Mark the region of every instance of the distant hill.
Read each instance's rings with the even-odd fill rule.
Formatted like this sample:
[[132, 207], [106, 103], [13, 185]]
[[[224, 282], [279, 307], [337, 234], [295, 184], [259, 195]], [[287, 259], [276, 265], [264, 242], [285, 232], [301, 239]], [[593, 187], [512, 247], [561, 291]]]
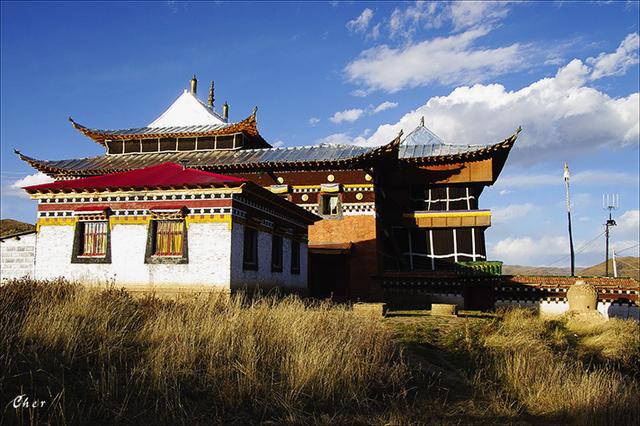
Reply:
[[[618, 277], [631, 277], [640, 280], [640, 257], [616, 257]], [[585, 276], [599, 276], [604, 275], [605, 269], [605, 262], [601, 262], [601, 263], [581, 270], [580, 273]], [[613, 262], [610, 258], [608, 264], [610, 276], [613, 276]]]
[[555, 276], [562, 276], [570, 274], [570, 268], [550, 267], [537, 267], [533, 266], [511, 265], [503, 265], [502, 270], [503, 275], [532, 275]]
[[12, 235], [27, 231], [35, 230], [35, 226], [31, 224], [22, 222], [16, 220], [10, 219], [0, 219], [0, 237], [3, 237]]
[[[516, 265], [503, 265], [502, 272], [505, 275], [530, 275], [553, 276], [568, 276], [570, 273], [570, 268], [548, 267], [540, 267]], [[631, 277], [640, 280], [640, 258], [636, 257], [617, 257], [618, 277]], [[584, 268], [576, 267], [576, 275], [587, 276], [604, 276], [605, 270], [605, 261], [599, 264]], [[613, 277], [613, 263], [611, 258], [609, 261], [609, 274]]]

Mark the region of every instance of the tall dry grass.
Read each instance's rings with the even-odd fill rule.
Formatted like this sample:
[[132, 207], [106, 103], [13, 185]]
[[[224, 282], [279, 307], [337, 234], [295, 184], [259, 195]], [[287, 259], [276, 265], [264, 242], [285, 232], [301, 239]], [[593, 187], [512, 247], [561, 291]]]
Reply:
[[510, 407], [517, 412], [549, 419], [555, 422], [559, 419], [578, 424], [636, 424], [640, 416], [640, 389], [633, 369], [637, 361], [638, 334], [637, 323], [621, 320], [597, 321], [568, 317], [553, 320], [541, 318], [534, 313], [523, 308], [505, 312], [495, 329], [486, 337], [484, 345], [491, 355], [476, 377], [477, 385], [493, 388], [495, 403]]
[[124, 291], [108, 290], [98, 291], [63, 282], [33, 282], [22, 280], [0, 287], [0, 391], [3, 403], [20, 394], [49, 401], [45, 409], [26, 410], [4, 405], [3, 418], [22, 423], [52, 422], [57, 424], [100, 423], [208, 424], [215, 422], [256, 422], [271, 420], [294, 423], [376, 409], [403, 397], [409, 372], [389, 331], [379, 321], [357, 317], [348, 309], [324, 304], [308, 305], [295, 298], [258, 297], [250, 300], [243, 297], [218, 294], [169, 300], [150, 297], [137, 300]]

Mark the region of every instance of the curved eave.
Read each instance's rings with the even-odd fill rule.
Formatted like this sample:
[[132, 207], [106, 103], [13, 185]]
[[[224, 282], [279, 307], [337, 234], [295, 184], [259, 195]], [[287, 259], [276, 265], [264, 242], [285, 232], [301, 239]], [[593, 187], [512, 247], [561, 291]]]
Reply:
[[[283, 162], [239, 163], [235, 164], [194, 164], [189, 166], [192, 168], [207, 171], [250, 172], [258, 172], [268, 170], [304, 170], [308, 169], [321, 170], [333, 170], [341, 168], [345, 169], [354, 168], [362, 165], [367, 159], [366, 154], [349, 159], [335, 160], [311, 161]], [[91, 169], [83, 168], [78, 169], [57, 167], [52, 165], [47, 161], [34, 159], [16, 151], [20, 159], [28, 163], [31, 167], [52, 177], [59, 178], [66, 176], [75, 177], [84, 177], [108, 174], [112, 173], [129, 171], [140, 167], [133, 165], [129, 167]]]
[[242, 188], [247, 182], [227, 182], [225, 183], [193, 184], [163, 185], [151, 186], [98, 186], [71, 188], [25, 188], [25, 191], [30, 194], [46, 194], [85, 193], [114, 192], [137, 191], [164, 190], [184, 190], [195, 189], [218, 188]]
[[237, 123], [231, 124], [223, 128], [206, 132], [191, 132], [169, 133], [144, 133], [116, 134], [108, 133], [111, 131], [98, 129], [91, 129], [76, 122], [69, 116], [69, 120], [74, 128], [78, 130], [83, 134], [103, 146], [106, 145], [105, 140], [112, 140], [147, 139], [162, 138], [185, 137], [201, 137], [222, 135], [241, 132], [259, 140], [265, 144], [269, 145], [261, 136], [258, 131], [256, 118], [257, 110], [256, 106], [250, 116]]
[[517, 138], [522, 129], [519, 127], [512, 136], [498, 143], [480, 148], [475, 150], [462, 153], [424, 157], [408, 158], [402, 158], [401, 161], [412, 164], [420, 165], [425, 164], [440, 164], [453, 163], [467, 161], [474, 161], [492, 157], [496, 159], [498, 167], [496, 178], [503, 167], [507, 157]]

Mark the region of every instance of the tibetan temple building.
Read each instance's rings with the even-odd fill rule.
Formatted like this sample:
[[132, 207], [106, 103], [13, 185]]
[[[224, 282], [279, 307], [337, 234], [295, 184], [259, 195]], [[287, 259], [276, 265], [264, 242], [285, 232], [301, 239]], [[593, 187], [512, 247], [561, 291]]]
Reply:
[[168, 162], [134, 170], [53, 182], [24, 188], [38, 203], [37, 239], [35, 245], [35, 279], [52, 279], [60, 276], [88, 283], [108, 282], [134, 290], [148, 291], [219, 290], [226, 291], [274, 287], [303, 294], [307, 292], [307, 256], [308, 226], [321, 218], [245, 179], [188, 168], [178, 164]]
[[[309, 227], [309, 289], [313, 296], [355, 300], [379, 300], [390, 296], [388, 291], [406, 282], [429, 282], [436, 286], [443, 285], [439, 280], [488, 266], [484, 235], [491, 222], [491, 211], [480, 208], [479, 198], [484, 188], [496, 182], [521, 129], [505, 139], [488, 145], [460, 145], [446, 143], [421, 123], [407, 135], [400, 134], [383, 146], [321, 145], [274, 148], [259, 134], [255, 110], [243, 120], [231, 122], [228, 117], [228, 104], [224, 104], [221, 114], [214, 110], [213, 83], [207, 104], [197, 98], [197, 81], [194, 76], [190, 87], [156, 120], [144, 127], [113, 130], [103, 130], [83, 125], [69, 118], [73, 127], [106, 150], [103, 156], [58, 160], [40, 160], [16, 151], [20, 158], [36, 169], [59, 181], [130, 172], [170, 162], [182, 165], [190, 170], [228, 175], [251, 182], [323, 219]], [[60, 197], [39, 196], [39, 224], [44, 226]], [[74, 203], [74, 209], [81, 209], [84, 203], [96, 203], [90, 194]], [[135, 209], [131, 221], [150, 214], [148, 210]]]

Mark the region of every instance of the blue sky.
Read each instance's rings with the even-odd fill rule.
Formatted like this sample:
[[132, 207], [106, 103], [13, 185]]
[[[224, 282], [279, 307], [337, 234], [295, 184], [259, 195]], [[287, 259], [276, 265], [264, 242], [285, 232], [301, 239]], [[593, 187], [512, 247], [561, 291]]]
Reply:
[[570, 161], [576, 248], [596, 239], [577, 254], [577, 265], [591, 265], [604, 257], [603, 226], [602, 193], [620, 193], [620, 208], [613, 213], [620, 225], [612, 231], [613, 245], [625, 255], [638, 254], [639, 125], [638, 3], [534, 2], [530, 3], [330, 2], [301, 3], [55, 2], [1, 2], [1, 217], [34, 222], [36, 206], [15, 186], [39, 178], [11, 153], [14, 147], [35, 158], [56, 159], [100, 155], [103, 149], [71, 128], [67, 116], [91, 127], [120, 128], [146, 125], [158, 116], [186, 87], [194, 72], [200, 78], [200, 97], [205, 99], [209, 79], [216, 81], [216, 106], [228, 100], [231, 120], [243, 119], [257, 105], [260, 132], [273, 144], [289, 146], [328, 142], [373, 145], [389, 142], [399, 130], [412, 131], [424, 114], [426, 125], [450, 143], [494, 143], [507, 137], [521, 124], [524, 129], [497, 184], [484, 191], [480, 207], [494, 209], [493, 226], [487, 232], [488, 257], [514, 264], [566, 266], [566, 219], [562, 171], [563, 161]]

